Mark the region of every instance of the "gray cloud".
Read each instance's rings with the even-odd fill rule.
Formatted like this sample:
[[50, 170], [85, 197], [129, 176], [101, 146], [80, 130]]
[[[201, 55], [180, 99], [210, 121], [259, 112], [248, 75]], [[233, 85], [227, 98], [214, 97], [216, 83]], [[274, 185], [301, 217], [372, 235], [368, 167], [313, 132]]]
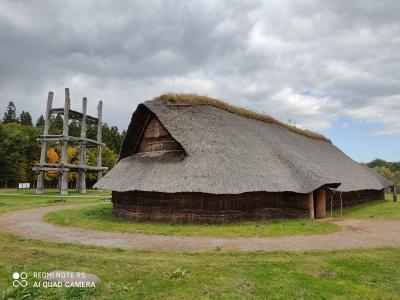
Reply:
[[79, 107], [79, 99], [83, 96], [89, 97], [90, 109], [94, 113], [96, 99], [105, 99], [105, 120], [124, 129], [137, 103], [165, 92], [193, 92], [218, 97], [243, 106], [275, 115], [284, 120], [293, 117], [300, 126], [318, 130], [328, 129], [338, 117], [344, 116], [355, 120], [378, 123], [383, 128], [374, 134], [400, 134], [400, 122], [397, 118], [400, 98], [400, 23], [398, 19], [400, 3], [396, 1], [177, 1], [65, 1], [61, 4], [57, 1], [1, 1], [0, 6], [0, 109], [4, 109], [8, 100], [15, 99], [18, 108], [32, 111], [36, 118], [44, 109], [47, 90], [54, 90], [58, 105], [62, 104], [63, 87], [70, 87], [74, 107]]

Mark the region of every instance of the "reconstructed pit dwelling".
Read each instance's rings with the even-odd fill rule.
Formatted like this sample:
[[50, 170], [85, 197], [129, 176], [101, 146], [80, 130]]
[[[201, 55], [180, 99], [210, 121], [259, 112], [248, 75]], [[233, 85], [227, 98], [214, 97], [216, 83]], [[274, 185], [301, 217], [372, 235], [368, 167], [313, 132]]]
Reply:
[[151, 221], [175, 223], [221, 223], [248, 220], [262, 220], [274, 218], [296, 218], [300, 217], [321, 218], [325, 216], [327, 208], [345, 206], [385, 198], [385, 188], [392, 186], [390, 182], [351, 159], [323, 136], [282, 123], [268, 116], [236, 107], [215, 99], [188, 94], [166, 94], [138, 106], [132, 117], [121, 151], [118, 164], [97, 183], [95, 187], [112, 190], [113, 215], [140, 221]]

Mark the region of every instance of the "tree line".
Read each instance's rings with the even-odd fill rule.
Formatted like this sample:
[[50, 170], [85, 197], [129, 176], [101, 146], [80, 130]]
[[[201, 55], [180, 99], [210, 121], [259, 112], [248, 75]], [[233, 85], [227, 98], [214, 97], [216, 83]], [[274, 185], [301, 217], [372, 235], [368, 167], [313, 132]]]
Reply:
[[376, 159], [366, 164], [366, 166], [373, 170], [390, 181], [394, 183], [398, 192], [400, 191], [400, 162], [388, 162], [384, 160], [380, 159]]
[[[16, 106], [13, 101], [10, 101], [7, 106], [3, 117], [0, 121], [0, 186], [5, 187], [14, 187], [20, 182], [35, 182], [37, 173], [32, 171], [32, 167], [39, 162], [40, 154], [40, 144], [36, 139], [42, 134], [45, 120], [42, 114], [34, 124], [31, 114], [27, 111], [22, 111], [18, 117]], [[120, 132], [116, 126], [109, 126], [106, 122], [102, 126], [102, 140], [106, 145], [102, 150], [103, 165], [109, 168], [113, 167], [117, 159], [122, 143], [125, 131]], [[61, 155], [61, 147], [59, 144], [51, 143], [48, 148], [47, 155], [47, 162], [52, 163], [59, 163]], [[62, 134], [63, 128], [63, 117], [59, 114], [51, 117], [50, 134]], [[68, 149], [68, 161], [75, 164], [79, 164], [79, 148], [71, 145]], [[58, 172], [46, 172], [45, 180], [47, 186], [57, 186]], [[69, 135], [74, 136], [80, 136], [80, 126], [79, 122], [75, 120], [71, 120], [69, 124]], [[88, 148], [87, 153], [87, 164], [91, 166], [96, 166], [96, 148]], [[88, 124], [87, 127], [87, 138], [96, 140], [97, 135], [97, 125]], [[88, 188], [96, 182], [96, 173], [87, 173], [87, 180]], [[68, 180], [71, 187], [76, 177], [76, 172], [70, 172]]]

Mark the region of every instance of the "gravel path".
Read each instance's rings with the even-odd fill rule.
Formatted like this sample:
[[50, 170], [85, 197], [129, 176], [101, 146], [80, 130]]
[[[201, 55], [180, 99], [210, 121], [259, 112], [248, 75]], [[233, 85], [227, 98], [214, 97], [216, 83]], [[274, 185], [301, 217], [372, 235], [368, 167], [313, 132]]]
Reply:
[[223, 238], [201, 237], [172, 236], [152, 235], [129, 233], [119, 233], [105, 232], [53, 225], [42, 220], [43, 216], [49, 212], [92, 205], [96, 204], [78, 204], [47, 207], [10, 212], [0, 215], [0, 229], [28, 238], [52, 242], [65, 242], [85, 245], [163, 251], [208, 251], [217, 249], [239, 251], [270, 251], [285, 250], [289, 251], [322, 250], [375, 247], [386, 246], [400, 246], [400, 221], [387, 221], [352, 219], [335, 219], [331, 222], [343, 227], [343, 231], [322, 235], [276, 237], [266, 238]]

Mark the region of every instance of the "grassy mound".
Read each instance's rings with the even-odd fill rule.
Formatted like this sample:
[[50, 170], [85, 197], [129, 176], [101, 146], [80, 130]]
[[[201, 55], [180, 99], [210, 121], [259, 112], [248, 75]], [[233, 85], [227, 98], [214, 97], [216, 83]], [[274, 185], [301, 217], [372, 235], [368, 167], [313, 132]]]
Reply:
[[128, 232], [151, 234], [168, 235], [200, 236], [219, 237], [267, 237], [291, 235], [299, 235], [322, 234], [339, 231], [341, 227], [329, 223], [303, 219], [279, 220], [252, 222], [245, 222], [236, 224], [216, 225], [178, 225], [147, 223], [139, 223], [119, 219], [111, 215], [112, 204], [101, 204], [91, 207], [87, 207], [75, 209], [71, 209], [48, 213], [45, 217], [46, 221], [60, 225], [78, 227], [103, 231]]

